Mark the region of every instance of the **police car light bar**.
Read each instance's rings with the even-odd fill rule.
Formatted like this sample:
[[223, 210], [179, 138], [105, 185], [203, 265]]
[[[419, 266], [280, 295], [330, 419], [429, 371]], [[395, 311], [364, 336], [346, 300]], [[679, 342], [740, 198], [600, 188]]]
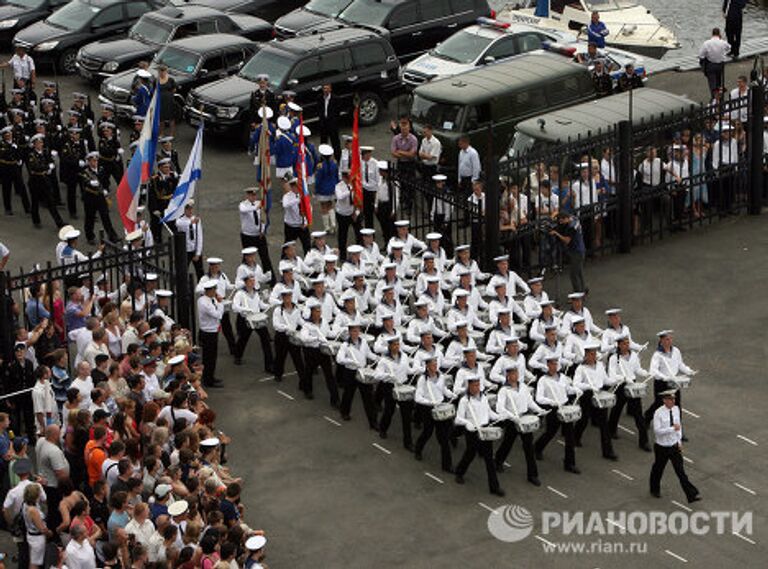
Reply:
[[555, 42], [544, 41], [542, 44], [542, 49], [555, 53], [571, 57], [575, 55], [577, 50], [576, 47], [568, 47], [562, 44]]
[[510, 27], [511, 23], [500, 22], [494, 19], [486, 17], [481, 17], [477, 19], [477, 24], [487, 26], [494, 27], [500, 29], [506, 29]]

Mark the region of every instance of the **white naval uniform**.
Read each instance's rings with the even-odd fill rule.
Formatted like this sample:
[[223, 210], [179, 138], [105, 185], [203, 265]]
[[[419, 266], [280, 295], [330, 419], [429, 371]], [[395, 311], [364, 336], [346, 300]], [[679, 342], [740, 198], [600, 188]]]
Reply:
[[585, 322], [585, 330], [593, 336], [600, 336], [604, 330], [595, 325], [591, 313], [588, 308], [583, 307], [581, 313], [576, 313], [571, 310], [567, 311], [562, 317], [560, 334], [563, 335], [560, 337], [566, 337], [571, 333], [572, 327], [572, 319], [577, 316], [583, 317]]
[[538, 404], [558, 407], [566, 404], [569, 395], [580, 395], [581, 391], [573, 385], [570, 379], [563, 374], [558, 373], [557, 377], [553, 377], [549, 375], [544, 375], [538, 380], [535, 399]]
[[517, 419], [529, 412], [540, 414], [545, 413], [545, 410], [538, 405], [532, 397], [528, 387], [518, 383], [518, 387], [514, 388], [509, 385], [502, 386], [498, 393], [496, 404], [496, 412], [501, 420], [512, 420]]
[[420, 376], [417, 382], [414, 398], [415, 403], [426, 406], [432, 407], [445, 401], [453, 399], [453, 393], [446, 387], [444, 376], [438, 371], [436, 376], [428, 377], [424, 374]]
[[399, 239], [396, 235], [391, 238], [387, 245], [387, 254], [391, 255], [393, 242], [402, 241], [404, 245], [403, 248], [403, 252], [406, 257], [411, 257], [414, 253], [414, 249], [417, 249], [418, 251], [425, 250], [427, 247], [426, 243], [416, 238], [409, 232], [407, 238], [403, 241]]
[[496, 421], [500, 418], [490, 406], [487, 398], [482, 392], [475, 396], [465, 396], [460, 399], [456, 415], [454, 419], [454, 424], [473, 432], [479, 427], [487, 426], [491, 421]]
[[460, 367], [456, 374], [455, 381], [453, 387], [453, 392], [455, 396], [460, 396], [467, 392], [468, 386], [468, 378], [478, 377], [480, 381], [480, 390], [485, 391], [488, 385], [488, 384], [483, 367], [477, 362], [474, 368], [469, 368], [465, 363]]
[[185, 235], [186, 252], [195, 256], [202, 256], [203, 246], [203, 227], [202, 220], [197, 216], [197, 223], [192, 223], [193, 218], [183, 215], [175, 221], [177, 230]]
[[671, 380], [680, 374], [687, 375], [693, 375], [693, 370], [683, 362], [680, 350], [673, 345], [669, 353], [657, 350], [652, 354], [649, 371], [655, 379]]

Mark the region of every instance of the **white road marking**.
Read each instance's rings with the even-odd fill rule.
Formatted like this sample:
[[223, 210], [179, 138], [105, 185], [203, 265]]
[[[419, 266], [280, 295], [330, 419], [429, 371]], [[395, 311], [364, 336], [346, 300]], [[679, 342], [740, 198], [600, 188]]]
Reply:
[[562, 497], [567, 499], [568, 497], [567, 495], [560, 491], [550, 486], [547, 486], [548, 489], [552, 492]]
[[733, 532], [733, 536], [734, 535], [747, 542], [753, 545], [756, 545], [756, 542], [753, 540], [736, 532]]
[[504, 464], [505, 467], [510, 467], [513, 466], [509, 463], [505, 461]]
[[267, 382], [272, 381], [274, 380], [274, 376], [268, 376], [257, 380], [260, 382]]
[[295, 400], [295, 398], [291, 395], [283, 391], [278, 389], [277, 392], [282, 396], [290, 400]]
[[688, 560], [673, 552], [665, 549], [664, 552], [674, 558], [684, 563], [688, 563]]
[[634, 436], [635, 434], [636, 436], [636, 432], [622, 425], [618, 425], [618, 428], [627, 433]]
[[739, 488], [752, 495], [757, 495], [757, 493], [753, 490], [747, 487], [736, 482], [733, 482], [734, 486], [735, 486]]
[[673, 500], [672, 499], [671, 503], [688, 512], [693, 512], [693, 510], [689, 507], [677, 501]]
[[558, 439], [557, 442], [559, 444], [563, 446], [565, 446], [565, 445], [564, 441]]
[[612, 469], [612, 472], [628, 480], [633, 481], [634, 479], [635, 478], [617, 469]]
[[690, 416], [691, 416], [698, 419], [701, 416], [687, 409], [683, 409], [683, 412]]
[[496, 512], [494, 509], [482, 502], [478, 502], [478, 505], [483, 508], [492, 513], [495, 514]]
[[606, 522], [619, 528], [623, 531], [626, 531], [626, 527], [613, 520], [606, 518]]
[[330, 423], [336, 426], [342, 426], [341, 423], [327, 416], [323, 416], [324, 419]]
[[553, 543], [538, 535], [534, 535], [535, 538], [543, 543], [544, 543], [551, 547], [556, 547], [556, 544]]
[[754, 446], [759, 446], [757, 442], [744, 436], [740, 434], [737, 434], [737, 438], [738, 438]]
[[425, 476], [426, 476], [432, 479], [440, 484], [444, 484], [444, 481], [438, 477], [428, 472], [424, 472]]
[[691, 464], [695, 463], [694, 462], [693, 460], [685, 456], [683, 456], [683, 460], [688, 463]]
[[391, 455], [391, 451], [390, 451], [377, 443], [372, 443], [372, 446], [387, 454], [387, 455]]

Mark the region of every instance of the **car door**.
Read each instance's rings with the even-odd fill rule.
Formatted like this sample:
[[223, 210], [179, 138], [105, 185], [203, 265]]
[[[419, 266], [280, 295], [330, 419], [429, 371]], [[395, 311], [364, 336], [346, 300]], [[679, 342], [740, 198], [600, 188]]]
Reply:
[[146, 2], [140, 1], [139, 2], [131, 1], [125, 4], [126, 29], [138, 20], [144, 14], [155, 9], [154, 7]]
[[516, 39], [512, 36], [503, 37], [492, 44], [481, 57], [477, 65], [483, 65], [494, 62], [501, 61], [518, 54], [519, 52]]
[[525, 53], [542, 48], [542, 35], [535, 32], [526, 32], [517, 35], [515, 38], [518, 53]]
[[227, 73], [230, 75], [237, 72], [251, 56], [250, 51], [247, 51], [241, 47], [234, 48], [230, 48], [225, 51], [224, 55], [226, 63]]
[[424, 27], [421, 23], [419, 7], [417, 1], [409, 1], [394, 8], [386, 25], [390, 32], [390, 41], [400, 61], [404, 63], [411, 60], [428, 49], [428, 41], [424, 41]]
[[116, 4], [108, 7], [99, 12], [91, 21], [91, 36], [108, 37], [126, 32], [132, 22], [127, 21], [127, 16], [124, 12], [126, 5], [122, 4]]
[[355, 90], [355, 84], [359, 80], [359, 76], [354, 68], [353, 61], [350, 49], [345, 47], [330, 50], [321, 54], [319, 58], [319, 63], [323, 74], [326, 79], [322, 82], [332, 83], [334, 95], [342, 102], [342, 108], [346, 108], [350, 103], [349, 103]]
[[397, 70], [388, 59], [387, 54], [382, 41], [368, 41], [355, 46], [352, 52], [354, 60], [354, 71], [350, 79], [355, 78], [351, 82], [351, 87], [355, 92], [370, 91], [376, 93], [382, 84], [387, 84], [397, 79]]
[[305, 109], [312, 107], [316, 104], [316, 100], [320, 95], [324, 78], [320, 66], [320, 61], [319, 56], [314, 55], [304, 57], [297, 62], [287, 76], [286, 89], [292, 90], [296, 92], [296, 102]]
[[225, 78], [228, 76], [227, 69], [227, 63], [222, 53], [217, 53], [205, 55], [201, 64], [199, 76], [207, 82], [208, 81]]
[[454, 33], [459, 26], [459, 15], [452, 12], [449, 0], [420, 0], [420, 15], [423, 28], [423, 32], [421, 36], [421, 41], [425, 50], [433, 48], [438, 43], [442, 41]]

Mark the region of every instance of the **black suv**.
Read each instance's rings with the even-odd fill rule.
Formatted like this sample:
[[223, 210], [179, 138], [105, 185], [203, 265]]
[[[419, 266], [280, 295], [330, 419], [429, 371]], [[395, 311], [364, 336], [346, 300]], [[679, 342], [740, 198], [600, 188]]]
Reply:
[[77, 50], [83, 45], [97, 39], [123, 34], [144, 14], [160, 7], [158, 0], [74, 0], [52, 13], [47, 19], [33, 24], [17, 33], [13, 40], [14, 45], [21, 45], [29, 50], [37, 64], [51, 64], [60, 72], [69, 74], [77, 72], [76, 61]]
[[[307, 27], [290, 29], [283, 19], [278, 20], [275, 25], [276, 32], [281, 38], [300, 33], [306, 33], [308, 29], [321, 31], [335, 28], [341, 25], [352, 25], [387, 29], [391, 43], [400, 60], [404, 63], [420, 55], [451, 35], [458, 29], [476, 22], [477, 18], [492, 15], [487, 0], [354, 0], [335, 17], [313, 18]], [[284, 18], [290, 18], [290, 14]]]
[[[176, 40], [163, 47], [155, 57], [149, 69], [153, 74], [160, 63], [167, 65], [169, 74], [176, 82], [176, 100], [180, 113], [183, 109], [184, 99], [189, 90], [200, 85], [224, 78], [238, 71], [257, 51], [258, 45], [243, 37], [229, 34], [211, 34]], [[119, 116], [130, 117], [136, 113], [131, 101], [131, 91], [135, 78], [136, 68], [115, 75], [103, 81], [100, 88], [99, 101], [113, 103]]]
[[352, 0], [310, 0], [306, 5], [290, 12], [276, 20], [275, 25], [275, 30], [277, 37], [282, 38], [292, 37], [296, 35], [298, 31], [310, 28], [318, 24], [327, 23], [329, 18], [334, 18], [346, 8], [350, 4]]
[[5, 2], [0, 5], [0, 44], [4, 45], [8, 45], [17, 32], [35, 22], [44, 19], [57, 8], [67, 3], [70, 0], [14, 0]]
[[263, 43], [260, 50], [236, 76], [194, 89], [187, 98], [185, 112], [190, 123], [195, 124], [204, 118], [207, 128], [220, 131], [237, 129], [244, 139], [248, 134], [251, 93], [257, 88], [256, 77], [263, 73], [269, 74], [271, 87], [278, 96], [284, 90], [296, 91], [296, 102], [303, 107], [305, 119], [314, 120], [323, 83], [332, 83], [335, 94], [344, 101], [344, 111], [350, 111], [355, 93], [360, 96], [360, 122], [364, 125], [374, 124], [380, 117], [386, 101], [403, 90], [398, 78], [399, 63], [390, 43], [380, 35], [370, 31], [354, 28], [344, 28], [326, 33], [298, 37], [278, 42]]
[[180, 7], [193, 3], [210, 7], [226, 12], [250, 14], [272, 22], [281, 16], [295, 9], [304, 4], [305, 0], [195, 0], [191, 1], [185, 0], [171, 0], [170, 4]]
[[77, 64], [81, 77], [90, 80], [100, 80], [111, 76], [120, 71], [134, 67], [139, 61], [152, 59], [153, 55], [164, 45], [175, 39], [181, 39], [191, 36], [220, 33], [240, 35], [255, 41], [268, 41], [272, 35], [272, 26], [266, 21], [247, 14], [229, 14], [204, 6], [190, 5], [185, 7], [167, 7], [145, 14], [130, 30], [127, 38], [111, 38], [88, 44], [79, 50], [77, 57]]

